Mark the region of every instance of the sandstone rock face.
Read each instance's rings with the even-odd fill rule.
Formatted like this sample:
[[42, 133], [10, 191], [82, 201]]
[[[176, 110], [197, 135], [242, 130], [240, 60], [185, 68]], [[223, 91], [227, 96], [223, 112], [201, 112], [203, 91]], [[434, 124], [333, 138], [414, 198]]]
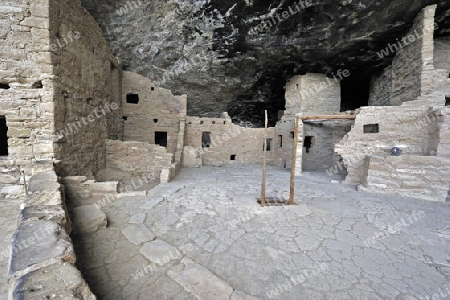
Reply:
[[[154, 1], [102, 0], [83, 0], [82, 5], [86, 7], [100, 25], [115, 54], [120, 57], [126, 70], [138, 72], [178, 94], [189, 94], [188, 115], [218, 116], [229, 107], [228, 111], [233, 118], [250, 119], [250, 115], [259, 114], [262, 106], [270, 107], [273, 111], [270, 119], [276, 118], [276, 110], [283, 108], [283, 88], [287, 79], [304, 72], [330, 73], [340, 68], [349, 69], [354, 77], [370, 77], [372, 72], [389, 64], [390, 58], [380, 58], [376, 53], [404, 35], [421, 8], [433, 3], [438, 3], [437, 19], [438, 27], [437, 36], [444, 34], [448, 29], [450, 20], [444, 19], [450, 4], [447, 0], [391, 1], [387, 0], [345, 1], [323, 0], [310, 2], [312, 6], [303, 8], [294, 14], [290, 12], [299, 1], [289, 0], [267, 1], [242, 1], [158, 0]], [[271, 26], [259, 34], [253, 29], [264, 21], [272, 22]], [[276, 15], [286, 12], [290, 15], [280, 22]]]

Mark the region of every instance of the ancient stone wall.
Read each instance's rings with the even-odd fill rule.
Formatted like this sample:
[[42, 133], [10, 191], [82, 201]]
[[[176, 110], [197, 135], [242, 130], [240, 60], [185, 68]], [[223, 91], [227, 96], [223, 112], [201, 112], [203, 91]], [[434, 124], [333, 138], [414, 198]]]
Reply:
[[410, 197], [432, 201], [446, 201], [450, 190], [450, 179], [448, 175], [450, 171], [450, 159], [433, 156], [417, 156], [415, 155], [393, 156], [384, 157], [371, 155], [366, 158], [367, 172], [363, 181], [364, 185], [359, 187], [360, 190], [381, 193], [390, 193], [405, 197]]
[[[57, 295], [62, 299], [87, 299], [92, 300], [97, 299], [90, 290], [82, 275], [75, 265], [76, 259], [71, 238], [69, 236], [72, 227], [65, 204], [64, 186], [59, 183], [57, 175], [53, 170], [39, 173], [39, 169], [34, 169], [28, 188], [28, 196], [21, 206], [18, 227], [12, 238], [12, 254], [9, 267], [9, 299], [49, 299]], [[49, 163], [50, 169], [53, 164]]]
[[294, 135], [295, 121], [295, 117], [290, 118], [283, 116], [283, 118], [276, 124], [275, 129], [276, 149], [274, 161], [273, 163], [283, 168], [290, 168], [292, 164], [293, 151], [294, 145]]
[[437, 135], [438, 135], [436, 151], [436, 155], [440, 157], [445, 157], [450, 159], [450, 107], [445, 107], [433, 113], [438, 117], [437, 128]]
[[317, 115], [323, 115], [335, 113], [340, 111], [341, 96], [340, 89], [340, 81], [334, 78], [328, 78], [323, 74], [309, 73], [305, 75], [299, 75], [292, 78], [289, 81], [286, 85], [286, 91], [285, 95], [286, 103], [286, 108], [284, 116], [288, 117], [292, 117], [299, 112], [302, 116]]
[[[0, 17], [0, 45], [2, 60], [0, 64], [0, 119], [6, 119], [6, 124], [8, 128], [7, 153], [3, 152], [0, 157], [0, 194], [10, 195], [24, 192], [20, 172], [23, 171], [27, 180], [31, 177], [33, 163], [51, 159], [53, 155], [52, 135], [54, 131], [53, 115], [54, 109], [52, 101], [53, 93], [52, 75], [53, 71], [51, 56], [49, 51], [50, 43], [48, 30], [49, 26], [49, 12], [47, 7], [40, 2], [18, 1], [2, 3], [2, 13]], [[1, 136], [3, 145], [5, 137]]]
[[[334, 145], [338, 142], [350, 131], [354, 120], [333, 120], [335, 121], [313, 122], [304, 122], [302, 155], [303, 159], [303, 171], [325, 171], [337, 165], [342, 158], [334, 153]], [[339, 168], [339, 172], [343, 171], [343, 168]]]
[[388, 66], [379, 74], [374, 76], [371, 81], [370, 86], [368, 106], [390, 106], [391, 104], [390, 102], [392, 94], [392, 66]]
[[433, 39], [434, 25], [434, 17], [436, 6], [428, 6], [421, 11], [414, 21], [413, 25], [408, 32], [394, 43], [389, 43], [386, 48], [381, 51], [384, 55], [393, 53], [397, 54], [392, 61], [392, 65], [384, 69], [382, 73], [373, 77], [371, 83], [370, 88], [369, 105], [378, 106], [401, 105], [403, 102], [415, 100], [417, 97], [430, 91], [433, 83], [433, 55], [438, 58], [441, 65], [446, 58], [445, 53], [446, 47], [445, 42], [437, 44], [439, 47], [439, 52], [435, 55], [433, 54], [434, 44]]
[[[245, 128], [233, 124], [230, 118], [209, 118], [187, 117], [184, 155], [183, 166], [189, 166], [199, 163], [203, 165], [245, 164], [262, 164], [263, 160], [264, 128]], [[270, 145], [270, 149], [267, 153], [267, 163], [272, 163], [275, 157], [276, 141], [274, 133], [274, 128], [268, 128], [267, 133], [267, 138], [271, 140]], [[209, 139], [205, 137], [209, 135]], [[209, 143], [201, 143], [209, 141]]]
[[124, 130], [123, 141], [136, 141], [147, 142], [153, 144], [156, 142], [163, 142], [165, 134], [166, 136], [167, 151], [174, 154], [177, 150], [178, 137], [180, 130], [180, 119], [186, 116], [187, 108], [187, 96], [174, 96], [170, 90], [157, 87], [153, 84], [151, 80], [135, 73], [127, 72], [123, 72], [123, 79], [122, 98], [123, 106]]
[[435, 69], [444, 69], [448, 71], [450, 74], [450, 37], [442, 37], [444, 38], [435, 39], [434, 42], [434, 65]]
[[388, 45], [393, 49], [398, 49], [392, 63], [392, 94], [391, 105], [399, 105], [404, 102], [414, 100], [420, 95], [425, 94], [431, 90], [433, 71], [433, 45], [434, 19], [436, 4], [425, 8], [421, 11], [414, 21], [413, 25], [405, 36], [395, 44]]
[[96, 174], [98, 170], [105, 166], [105, 142], [106, 138], [117, 139], [121, 134], [121, 116], [120, 87], [121, 67], [103, 37], [100, 28], [86, 10], [82, 8], [79, 0], [50, 0], [50, 49], [51, 62], [54, 66], [54, 92], [53, 103], [55, 110], [54, 115], [57, 138], [54, 157], [62, 161], [58, 171], [63, 175], [83, 175]]
[[[161, 146], [142, 142], [130, 141], [106, 140], [106, 168], [114, 168], [129, 173], [133, 176], [141, 176], [145, 175], [148, 178], [160, 178], [162, 170], [169, 170], [176, 167], [173, 166], [174, 158], [174, 154], [168, 153], [166, 148]], [[175, 170], [171, 170], [169, 181], [175, 174]]]
[[[277, 152], [280, 161], [276, 162], [282, 166], [286, 160], [286, 166], [290, 167], [292, 163], [294, 129], [295, 125], [295, 115], [298, 115], [300, 119], [299, 123], [298, 138], [296, 161], [296, 175], [300, 175], [303, 170], [325, 170], [334, 163], [331, 163], [340, 159], [334, 155], [332, 150], [333, 142], [337, 142], [345, 133], [340, 130], [336, 130], [336, 137], [328, 130], [316, 130], [310, 125], [305, 124], [301, 121], [301, 117], [339, 114], [341, 101], [341, 95], [340, 82], [337, 77], [333, 78], [328, 78], [323, 74], [307, 74], [293, 77], [286, 85], [286, 110], [281, 121], [276, 124], [276, 136], [282, 135], [288, 144]], [[311, 152], [306, 152], [305, 145], [310, 142], [310, 137], [312, 137], [314, 146]], [[346, 77], [350, 73], [346, 73], [340, 76]], [[292, 139], [285, 139], [288, 135]]]

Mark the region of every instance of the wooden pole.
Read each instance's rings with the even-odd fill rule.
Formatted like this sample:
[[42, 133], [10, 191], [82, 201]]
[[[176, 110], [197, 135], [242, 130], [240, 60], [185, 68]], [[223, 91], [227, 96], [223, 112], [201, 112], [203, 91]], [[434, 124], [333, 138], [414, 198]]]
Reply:
[[263, 159], [263, 171], [261, 189], [261, 206], [265, 206], [266, 200], [266, 157], [267, 137], [267, 129], [268, 123], [267, 110], [265, 110], [265, 122], [264, 139], [263, 154], [264, 152]]
[[291, 168], [290, 188], [290, 192], [289, 205], [294, 205], [294, 201], [295, 183], [295, 178], [296, 160], [297, 154], [298, 134], [299, 118], [297, 115], [295, 120], [294, 137], [294, 141], [293, 154]]

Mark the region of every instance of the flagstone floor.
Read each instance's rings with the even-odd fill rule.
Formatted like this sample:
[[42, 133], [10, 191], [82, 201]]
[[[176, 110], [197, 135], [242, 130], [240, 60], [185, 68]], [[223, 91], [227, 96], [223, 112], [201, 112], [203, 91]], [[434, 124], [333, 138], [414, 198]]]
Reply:
[[[108, 227], [95, 233], [75, 236], [74, 240], [80, 268], [95, 294], [102, 300], [165, 299], [286, 299], [444, 299], [450, 289], [450, 203], [437, 203], [357, 192], [354, 186], [330, 183], [333, 178], [321, 173], [311, 173], [296, 178], [295, 206], [261, 207], [255, 202], [260, 193], [261, 166], [227, 166], [218, 168], [210, 167], [183, 169], [173, 182], [155, 187], [144, 197], [121, 198], [102, 208], [108, 218]], [[290, 171], [270, 166], [267, 178], [267, 196], [287, 197]], [[93, 204], [97, 199], [89, 199]]]

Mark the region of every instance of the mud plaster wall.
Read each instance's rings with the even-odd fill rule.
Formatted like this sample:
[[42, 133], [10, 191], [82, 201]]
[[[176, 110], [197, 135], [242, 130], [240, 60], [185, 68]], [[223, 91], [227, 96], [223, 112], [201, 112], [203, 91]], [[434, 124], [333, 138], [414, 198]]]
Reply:
[[[156, 87], [151, 80], [135, 73], [129, 72], [123, 72], [123, 79], [122, 97], [123, 107], [124, 127], [123, 141], [136, 141], [147, 142], [153, 144], [155, 143], [155, 132], [167, 132], [167, 151], [171, 153], [176, 153], [177, 147], [178, 135], [180, 131], [180, 119], [186, 117], [187, 105], [187, 95], [175, 96], [169, 90]], [[127, 95], [131, 94], [138, 95], [139, 101], [137, 104], [127, 103]]]
[[105, 167], [106, 161], [106, 149], [105, 142], [106, 138], [117, 139], [121, 134], [122, 129], [121, 120], [120, 84], [121, 68], [103, 37], [100, 29], [94, 20], [77, 0], [50, 0], [50, 38], [51, 44], [50, 51], [51, 62], [54, 66], [54, 114], [57, 137], [55, 145], [55, 158], [61, 160], [61, 165], [56, 170], [63, 175], [83, 175], [96, 174], [98, 170]]
[[[201, 159], [200, 163], [204, 165], [225, 164], [262, 164], [263, 160], [264, 128], [246, 128], [233, 124], [229, 118], [209, 118], [187, 117], [186, 122], [186, 131], [184, 156], [190, 161], [184, 160], [185, 166], [193, 163], [192, 157], [197, 157]], [[270, 151], [267, 152], [267, 163], [272, 163], [275, 156], [276, 139], [274, 137], [274, 128], [268, 128], [266, 137], [272, 139]], [[203, 147], [202, 142], [202, 132], [210, 132], [211, 143], [209, 147]], [[234, 154], [234, 160], [231, 159]]]

